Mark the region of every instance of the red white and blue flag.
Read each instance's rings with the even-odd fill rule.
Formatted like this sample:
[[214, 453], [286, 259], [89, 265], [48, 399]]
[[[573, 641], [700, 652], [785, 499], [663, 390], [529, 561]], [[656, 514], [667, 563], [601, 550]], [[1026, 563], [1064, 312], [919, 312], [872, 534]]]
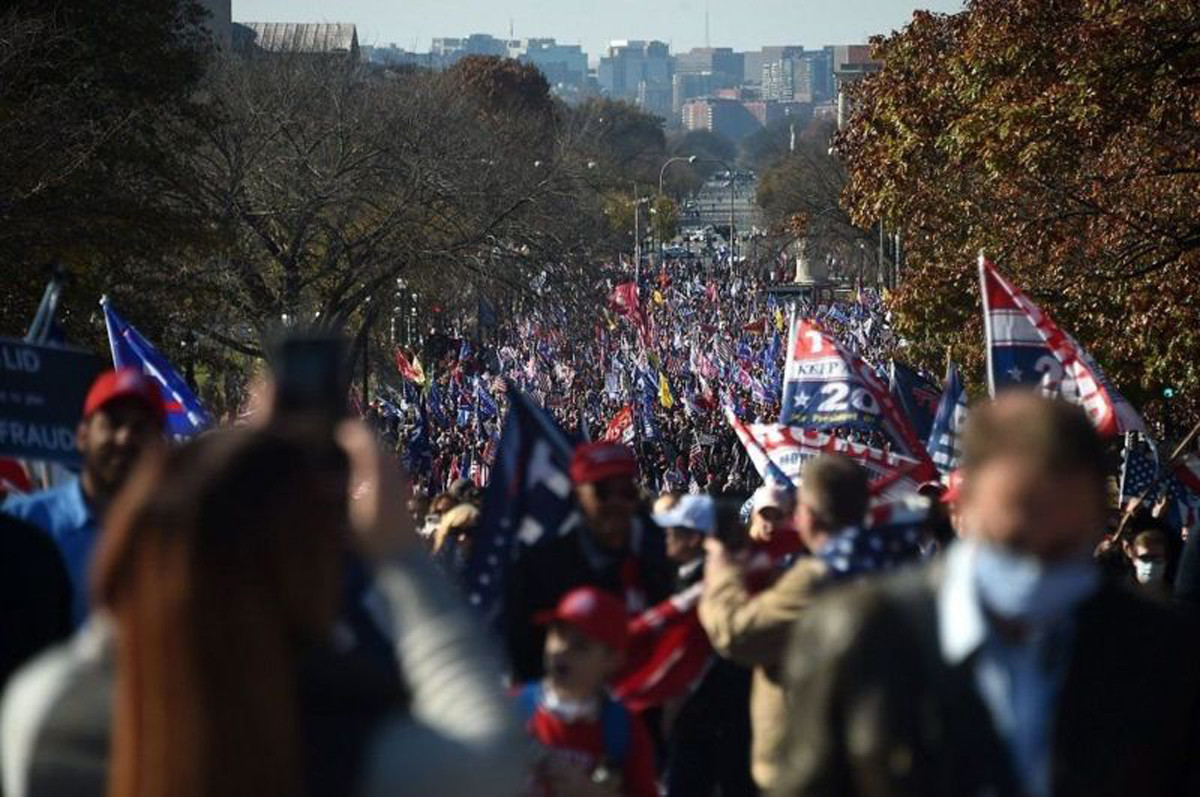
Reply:
[[784, 377], [784, 386], [779, 424], [784, 427], [795, 426], [813, 429], [826, 429], [846, 426], [881, 430], [888, 434], [903, 454], [920, 462], [917, 477], [924, 480], [936, 478], [936, 470], [910, 421], [898, 407], [884, 384], [862, 358], [848, 351], [816, 324], [805, 320], [796, 320], [791, 328]]
[[1145, 426], [1137, 412], [1112, 386], [1096, 363], [1079, 344], [1021, 291], [1015, 287], [981, 254], [979, 267], [987, 346], [987, 371], [991, 394], [1008, 387], [1023, 386], [1040, 389], [1048, 395], [1055, 395], [1083, 407], [1102, 436], [1111, 437], [1131, 431], [1145, 432]]

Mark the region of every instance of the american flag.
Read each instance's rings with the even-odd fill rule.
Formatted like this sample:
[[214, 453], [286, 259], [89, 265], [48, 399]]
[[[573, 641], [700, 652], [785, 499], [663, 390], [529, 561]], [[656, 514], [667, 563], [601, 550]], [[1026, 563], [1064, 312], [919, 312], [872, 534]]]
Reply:
[[[1121, 493], [1122, 503], [1139, 498], [1158, 479], [1159, 467], [1158, 462], [1151, 449], [1131, 436], [1127, 434], [1123, 457], [1121, 480]], [[1158, 484], [1146, 498], [1146, 505], [1153, 505], [1162, 489], [1162, 484]]]
[[464, 576], [465, 590], [469, 600], [495, 628], [503, 627], [504, 609], [503, 601], [510, 567], [524, 551], [544, 543], [569, 530], [578, 520], [568, 469], [572, 451], [567, 437], [544, 410], [510, 385], [508, 389], [509, 408], [484, 499], [480, 528]]
[[928, 440], [927, 448], [932, 460], [940, 473], [947, 474], [956, 469], [961, 453], [961, 432], [967, 413], [967, 396], [955, 364], [952, 362], [948, 365], [945, 385], [935, 413]]

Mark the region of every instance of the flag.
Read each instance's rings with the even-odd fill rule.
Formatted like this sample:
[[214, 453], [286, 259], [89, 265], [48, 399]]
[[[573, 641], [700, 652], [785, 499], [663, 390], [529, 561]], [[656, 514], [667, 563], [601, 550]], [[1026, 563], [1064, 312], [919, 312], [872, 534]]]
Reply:
[[674, 405], [674, 399], [667, 379], [665, 373], [659, 371], [659, 378], [658, 395], [661, 406], [667, 409], [671, 409]]
[[425, 410], [420, 408], [417, 421], [409, 435], [403, 459], [405, 465], [412, 473], [425, 473], [431, 471], [432, 467], [433, 451], [428, 431], [428, 419]]
[[915, 491], [924, 479], [920, 462], [912, 458], [882, 450], [817, 431], [773, 424], [745, 424], [727, 412], [727, 420], [733, 428], [759, 474], [764, 480], [785, 484], [798, 484], [804, 463], [820, 454], [840, 454], [853, 460], [864, 469], [873, 482], [886, 481], [887, 485], [882, 494], [890, 496], [898, 496]]
[[609, 423], [603, 435], [601, 440], [612, 442], [631, 443], [634, 438], [634, 409], [632, 405], [627, 405], [615, 414]]
[[494, 628], [503, 628], [507, 577], [512, 563], [530, 549], [546, 543], [568, 532], [578, 522], [569, 471], [572, 450], [566, 437], [544, 410], [510, 385], [508, 391], [509, 408], [484, 499], [480, 525], [464, 573], [465, 592], [468, 600]]
[[30, 343], [61, 345], [66, 343], [65, 333], [59, 324], [57, 318], [57, 311], [62, 289], [62, 277], [59, 273], [55, 273], [47, 284], [35, 315], [34, 319], [26, 333], [25, 340]]
[[1186, 535], [1200, 533], [1200, 457], [1193, 453], [1175, 464], [1166, 485], [1166, 518], [1171, 525]]
[[914, 369], [902, 363], [892, 360], [890, 369], [889, 390], [890, 394], [909, 419], [917, 436], [923, 440], [928, 439], [941, 396], [941, 389], [935, 384]]
[[765, 334], [767, 327], [767, 322], [765, 318], [761, 318], [757, 320], [743, 325], [741, 329], [744, 333], [760, 335]]
[[1127, 433], [1122, 458], [1120, 489], [1122, 504], [1138, 499], [1146, 492], [1146, 505], [1153, 505], [1161, 489], [1159, 482], [1159, 466], [1157, 458], [1153, 450], [1135, 434]]
[[446, 427], [450, 425], [449, 419], [445, 414], [443, 394], [437, 382], [431, 382], [426, 403], [430, 414], [435, 424], [440, 427]]
[[774, 321], [776, 329], [779, 333], [785, 331], [787, 326], [785, 317], [781, 308], [776, 308], [774, 315]]
[[698, 583], [629, 620], [628, 626], [628, 644], [625, 667], [615, 680], [613, 692], [631, 711], [639, 712], [690, 693], [707, 671], [714, 654], [707, 635], [698, 619], [697, 606], [704, 584]]
[[186, 382], [162, 355], [139, 332], [120, 317], [113, 308], [110, 301], [105, 297], [100, 300], [104, 312], [109, 342], [115, 368], [135, 367], [157, 382], [166, 406], [167, 418], [167, 432], [174, 437], [190, 437], [212, 425], [212, 420]]
[[637, 283], [632, 282], [619, 283], [614, 287], [609, 297], [609, 307], [614, 313], [629, 318], [642, 336], [648, 334], [647, 319], [639, 304]]
[[947, 367], [946, 382], [936, 412], [928, 438], [927, 449], [936, 467], [944, 475], [956, 469], [961, 452], [961, 433], [967, 411], [967, 396], [956, 365], [951, 361]]
[[926, 480], [936, 477], [936, 470], [925, 449], [924, 445], [871, 368], [859, 357], [847, 351], [830, 336], [813, 323], [798, 318], [791, 328], [784, 377], [784, 389], [779, 425], [821, 429], [848, 426], [869, 429], [879, 429], [888, 434], [905, 455], [918, 460], [917, 479]]
[[497, 417], [499, 411], [495, 401], [492, 397], [484, 388], [480, 379], [476, 376], [475, 381], [475, 388], [476, 410], [481, 421], [485, 421]]
[[1102, 436], [1111, 437], [1130, 431], [1145, 432], [1145, 426], [1135, 409], [1114, 389], [1098, 366], [1081, 346], [1023, 293], [1006, 280], [981, 253], [979, 267], [985, 326], [989, 388], [992, 395], [1002, 388], [1016, 385], [1037, 388], [1083, 407]]
[[414, 356], [411, 363], [402, 349], [397, 348], [395, 352], [395, 363], [400, 374], [405, 378], [419, 385], [423, 385], [425, 378], [424, 372], [418, 358]]

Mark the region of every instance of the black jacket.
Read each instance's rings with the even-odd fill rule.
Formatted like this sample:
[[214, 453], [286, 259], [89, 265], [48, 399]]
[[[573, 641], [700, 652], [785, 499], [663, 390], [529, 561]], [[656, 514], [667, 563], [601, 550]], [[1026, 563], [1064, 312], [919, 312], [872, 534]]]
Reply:
[[606, 551], [597, 545], [586, 528], [578, 527], [561, 537], [522, 551], [509, 574], [506, 588], [505, 619], [506, 639], [515, 682], [538, 680], [543, 674], [543, 652], [546, 629], [535, 620], [540, 613], [553, 610], [563, 595], [578, 586], [593, 586], [625, 599], [625, 588], [621, 571], [629, 557], [635, 561], [640, 585], [646, 599], [646, 609], [671, 595], [672, 575], [671, 566], [665, 555], [665, 541], [661, 530], [644, 517], [635, 520], [642, 531], [634, 533], [632, 549], [622, 552]]

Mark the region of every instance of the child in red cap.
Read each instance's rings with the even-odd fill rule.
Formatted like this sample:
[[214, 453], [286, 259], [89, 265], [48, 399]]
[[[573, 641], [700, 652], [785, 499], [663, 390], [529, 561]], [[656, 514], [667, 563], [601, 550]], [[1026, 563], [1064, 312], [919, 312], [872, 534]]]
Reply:
[[622, 666], [627, 639], [625, 608], [618, 598], [592, 587], [580, 587], [566, 594], [553, 611], [537, 618], [550, 626], [544, 648], [546, 676], [543, 681], [528, 684], [518, 691], [518, 705], [529, 732], [539, 744], [540, 754], [531, 794], [550, 797], [626, 795], [630, 797], [653, 797], [657, 794], [651, 741], [640, 721], [608, 693], [606, 685]]

